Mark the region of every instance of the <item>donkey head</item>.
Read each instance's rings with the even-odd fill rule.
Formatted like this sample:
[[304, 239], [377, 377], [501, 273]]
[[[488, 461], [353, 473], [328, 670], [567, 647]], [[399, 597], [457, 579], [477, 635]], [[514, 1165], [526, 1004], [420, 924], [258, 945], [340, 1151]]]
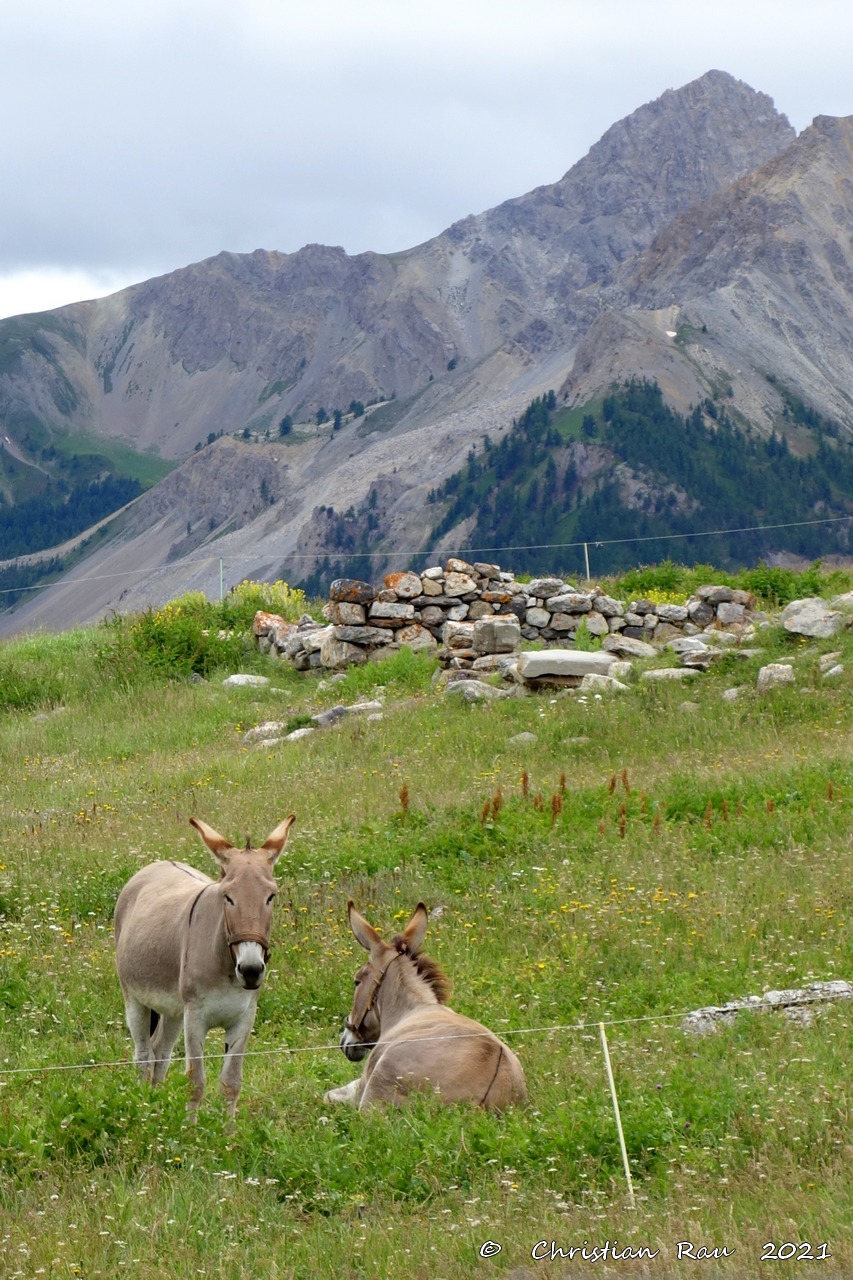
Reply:
[[382, 985], [389, 967], [403, 956], [416, 957], [423, 943], [428, 923], [428, 913], [424, 904], [420, 902], [406, 928], [389, 942], [384, 942], [376, 930], [358, 913], [351, 899], [348, 903], [349, 923], [356, 940], [369, 953], [367, 963], [358, 970], [355, 976], [355, 993], [352, 1007], [346, 1019], [340, 1042], [341, 1049], [350, 1061], [359, 1061], [369, 1054], [381, 1032]]
[[291, 815], [277, 826], [260, 848], [253, 849], [248, 842], [244, 849], [237, 849], [207, 824], [192, 817], [190, 821], [220, 865], [221, 877], [217, 886], [223, 902], [226, 939], [234, 964], [236, 978], [245, 989], [252, 990], [259, 988], [265, 975], [269, 953], [273, 903], [277, 892], [277, 885], [272, 870], [286, 843], [295, 815]]

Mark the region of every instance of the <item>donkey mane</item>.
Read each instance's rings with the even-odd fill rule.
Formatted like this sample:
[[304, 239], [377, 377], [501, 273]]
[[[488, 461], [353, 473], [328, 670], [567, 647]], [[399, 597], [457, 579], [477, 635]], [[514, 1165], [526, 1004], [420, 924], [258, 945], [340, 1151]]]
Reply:
[[410, 951], [403, 935], [396, 935], [391, 941], [391, 945], [400, 953], [406, 955], [415, 965], [417, 976], [425, 981], [430, 987], [439, 1003], [445, 1004], [450, 995], [450, 981], [437, 962], [420, 953], [413, 955]]
[[450, 994], [450, 981], [439, 965], [428, 957], [421, 955], [414, 958], [418, 975], [426, 981], [431, 988], [439, 1003], [445, 1004]]

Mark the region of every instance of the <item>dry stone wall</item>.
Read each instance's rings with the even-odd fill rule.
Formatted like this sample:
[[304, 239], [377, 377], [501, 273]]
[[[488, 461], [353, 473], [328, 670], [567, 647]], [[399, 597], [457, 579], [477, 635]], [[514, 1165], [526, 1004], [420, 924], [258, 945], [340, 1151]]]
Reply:
[[683, 605], [657, 604], [647, 600], [619, 601], [594, 586], [582, 588], [558, 577], [542, 577], [523, 583], [497, 565], [452, 558], [443, 566], [387, 574], [379, 587], [352, 578], [334, 581], [324, 610], [325, 626], [306, 615], [296, 624], [260, 611], [253, 626], [260, 649], [291, 661], [298, 669], [322, 668], [336, 670], [363, 663], [402, 647], [435, 652], [445, 667], [495, 670], [507, 654], [515, 653], [523, 641], [542, 641], [546, 648], [570, 649], [581, 634], [598, 638], [603, 651], [618, 659], [650, 656], [667, 643], [683, 642], [682, 665], [707, 666], [716, 651], [705, 642], [712, 632], [718, 640], [748, 641], [760, 616], [750, 593], [719, 585], [704, 586]]

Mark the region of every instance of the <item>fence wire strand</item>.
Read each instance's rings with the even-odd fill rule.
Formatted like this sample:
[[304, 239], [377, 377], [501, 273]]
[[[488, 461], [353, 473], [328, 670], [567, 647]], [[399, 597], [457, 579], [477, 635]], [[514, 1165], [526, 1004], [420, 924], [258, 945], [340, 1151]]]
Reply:
[[[558, 551], [575, 550], [583, 547], [602, 548], [608, 546], [638, 544], [726, 536], [851, 522], [851, 516], [838, 516], [812, 520], [711, 530], [617, 538], [588, 538], [572, 542], [458, 548], [456, 555], [461, 556], [538, 551]], [[232, 565], [257, 563], [258, 555], [212, 556], [195, 559], [177, 560], [168, 564], [149, 565], [117, 572], [81, 576], [73, 579], [74, 584], [109, 580], [124, 577], [170, 572], [177, 568], [189, 568], [211, 564]], [[436, 550], [419, 548], [406, 550], [362, 552], [278, 552], [283, 564], [293, 561], [310, 561], [335, 558], [338, 562], [354, 560], [389, 560], [397, 558], [440, 557]], [[0, 595], [46, 590], [60, 584], [56, 581], [0, 590]], [[18, 567], [18, 561], [28, 561], [31, 556], [50, 555], [50, 548], [0, 562], [0, 568]]]
[[[600, 1025], [613, 1027], [652, 1022], [663, 1022], [687, 1018], [697, 1010], [666, 1014], [655, 1014], [602, 1021], [598, 1019], [569, 1024], [559, 1024], [520, 1028], [501, 1028], [500, 1037], [531, 1035], [547, 1035], [570, 1032], [585, 1032], [594, 1037]], [[65, 1064], [36, 1065], [25, 1067], [12, 1067], [0, 1066], [0, 1079], [7, 1076], [122, 1068], [135, 1065], [134, 1060], [125, 1058], [121, 1060]], [[275, 1048], [246, 1050], [239, 1057], [268, 1057], [306, 1053], [340, 1052], [340, 1044], [330, 1044], [299, 1046], [280, 1046]], [[427, 1043], [483, 1037], [499, 1034], [485, 1029], [481, 1032], [468, 1032], [452, 1035], [413, 1037], [404, 1043]], [[225, 1059], [226, 1053], [204, 1053], [205, 1061]]]

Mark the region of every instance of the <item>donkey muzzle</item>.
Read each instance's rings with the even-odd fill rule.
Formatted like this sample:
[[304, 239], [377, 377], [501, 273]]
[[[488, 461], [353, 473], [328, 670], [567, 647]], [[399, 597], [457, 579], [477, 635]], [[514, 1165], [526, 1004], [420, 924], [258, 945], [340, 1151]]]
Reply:
[[236, 978], [246, 990], [257, 990], [262, 984], [266, 970], [266, 949], [260, 941], [254, 940], [244, 940], [230, 943], [234, 960]]
[[365, 1043], [358, 1039], [353, 1031], [349, 1026], [345, 1026], [340, 1038], [340, 1048], [349, 1061], [359, 1062], [369, 1055], [373, 1047], [372, 1043]]

